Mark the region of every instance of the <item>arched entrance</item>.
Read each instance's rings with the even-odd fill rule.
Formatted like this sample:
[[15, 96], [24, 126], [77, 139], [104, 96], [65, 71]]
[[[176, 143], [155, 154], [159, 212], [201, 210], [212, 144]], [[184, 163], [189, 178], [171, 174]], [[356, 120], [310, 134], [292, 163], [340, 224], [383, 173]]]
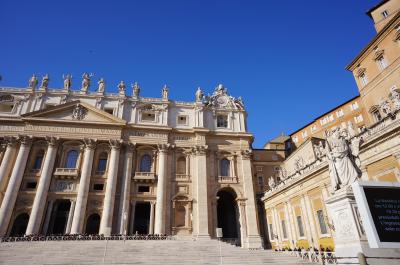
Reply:
[[217, 194], [218, 199], [217, 202], [217, 209], [218, 227], [222, 229], [224, 239], [234, 240], [235, 239], [237, 243], [240, 242], [240, 227], [238, 209], [236, 201], [236, 193], [231, 189], [221, 189]]
[[99, 214], [95, 213], [89, 216], [87, 220], [86, 225], [85, 233], [88, 234], [98, 234], [99, 232], [100, 222], [100, 218]]
[[23, 236], [26, 232], [27, 227], [29, 219], [29, 215], [26, 213], [22, 213], [21, 215], [20, 213], [14, 221], [11, 231], [10, 236]]
[[48, 234], [65, 234], [66, 227], [70, 210], [71, 204], [70, 200], [57, 200], [52, 214], [51, 222], [49, 232]]

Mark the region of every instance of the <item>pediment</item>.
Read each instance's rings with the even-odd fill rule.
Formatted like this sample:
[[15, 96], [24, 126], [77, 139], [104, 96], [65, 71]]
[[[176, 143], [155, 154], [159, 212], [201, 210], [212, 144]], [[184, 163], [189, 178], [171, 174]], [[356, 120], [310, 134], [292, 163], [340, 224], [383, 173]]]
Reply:
[[78, 101], [74, 101], [63, 104], [57, 106], [53, 106], [46, 109], [24, 114], [22, 117], [23, 120], [36, 121], [66, 122], [79, 122], [87, 124], [119, 125], [124, 125], [127, 123], [125, 121], [106, 112], [102, 110], [96, 108], [88, 104]]

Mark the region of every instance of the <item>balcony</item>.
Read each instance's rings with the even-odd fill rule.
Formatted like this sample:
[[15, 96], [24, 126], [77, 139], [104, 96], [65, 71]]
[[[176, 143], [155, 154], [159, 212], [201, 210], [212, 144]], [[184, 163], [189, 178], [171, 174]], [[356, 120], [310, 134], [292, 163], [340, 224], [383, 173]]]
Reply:
[[36, 177], [40, 177], [41, 169], [32, 169], [30, 170], [25, 172], [25, 177], [32, 178]]
[[238, 183], [238, 179], [235, 175], [235, 177], [225, 176], [218, 176], [217, 179], [218, 183]]
[[77, 168], [56, 168], [54, 175], [55, 175], [57, 179], [77, 179], [79, 173]]
[[133, 179], [136, 182], [155, 182], [156, 178], [156, 176], [154, 172], [135, 172]]
[[186, 174], [176, 174], [175, 177], [175, 181], [189, 182], [190, 180], [190, 175]]

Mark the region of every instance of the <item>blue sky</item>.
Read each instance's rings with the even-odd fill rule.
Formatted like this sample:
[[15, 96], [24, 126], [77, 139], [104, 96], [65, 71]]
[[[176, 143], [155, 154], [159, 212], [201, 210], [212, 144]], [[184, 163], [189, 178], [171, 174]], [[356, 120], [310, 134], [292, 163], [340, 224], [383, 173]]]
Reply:
[[141, 95], [151, 97], [159, 97], [164, 83], [170, 86], [170, 97], [177, 100], [193, 100], [197, 86], [201, 87], [210, 94], [218, 83], [223, 83], [233, 96], [242, 96], [247, 107], [249, 131], [255, 134], [254, 147], [260, 147], [268, 140], [284, 132], [289, 134], [323, 113], [356, 95], [358, 91], [351, 73], [344, 68], [375, 34], [372, 21], [364, 12], [376, 4], [379, 0], [301, 0], [259, 1], [229, 0], [195, 0], [90, 1], [64, 0], [56, 1], [0, 0], [0, 74], [3, 78], [0, 86], [25, 86], [32, 73], [50, 75], [50, 87], [62, 87], [62, 73], [70, 73], [74, 76], [73, 87], [78, 90], [82, 73], [86, 71], [95, 73], [94, 80], [104, 77], [107, 83], [107, 91], [114, 92], [120, 79], [129, 84], [137, 80], [142, 88]]

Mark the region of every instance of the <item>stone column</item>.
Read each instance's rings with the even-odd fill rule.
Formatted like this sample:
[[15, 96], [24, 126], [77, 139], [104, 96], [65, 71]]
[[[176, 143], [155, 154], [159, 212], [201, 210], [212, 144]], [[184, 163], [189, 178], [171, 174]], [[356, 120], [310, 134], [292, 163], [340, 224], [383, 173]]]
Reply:
[[246, 215], [245, 211], [246, 205], [246, 203], [244, 199], [237, 199], [237, 202], [239, 207], [240, 225], [241, 229], [240, 230], [240, 234], [242, 246], [243, 246], [244, 242], [247, 238], [247, 232]]
[[0, 237], [5, 236], [7, 232], [7, 230], [11, 217], [15, 204], [22, 180], [25, 169], [31, 146], [31, 137], [23, 136], [19, 139], [21, 143], [11, 175], [2, 203], [0, 210]]
[[16, 141], [17, 140], [13, 137], [5, 137], [5, 143], [6, 147], [0, 167], [0, 204], [1, 204], [4, 194], [6, 187], [9, 174], [13, 165], [13, 159], [15, 156], [17, 148]]
[[50, 186], [57, 150], [58, 139], [54, 137], [46, 137], [47, 143], [48, 141], [48, 146], [39, 181], [34, 200], [28, 224], [26, 232], [26, 235], [39, 234], [41, 226], [46, 204], [48, 192]]
[[122, 189], [120, 198], [119, 209], [118, 229], [120, 234], [126, 235], [128, 231], [127, 232], [128, 227], [129, 211], [130, 191], [132, 174], [132, 166], [133, 154], [135, 145], [131, 144], [128, 144], [125, 150], [123, 170]]
[[311, 202], [308, 196], [306, 195], [304, 195], [304, 200], [305, 206], [307, 211], [306, 212], [308, 217], [308, 221], [310, 226], [310, 230], [312, 237], [312, 242], [311, 242], [313, 247], [319, 248], [318, 243], [317, 245], [319, 237], [316, 228], [317, 230], [317, 228], [314, 217], [314, 213], [312, 209]]
[[82, 167], [79, 185], [75, 207], [72, 222], [70, 233], [73, 234], [81, 234], [83, 231], [83, 227], [86, 209], [88, 197], [89, 188], [90, 184], [90, 180], [92, 169], [94, 152], [96, 144], [96, 139], [84, 139], [85, 147]]
[[165, 234], [165, 215], [166, 193], [167, 176], [166, 173], [167, 155], [169, 144], [159, 145], [158, 166], [158, 176], [157, 189], [156, 202], [155, 225], [155, 229], [154, 234]]
[[197, 220], [196, 219], [197, 230], [196, 228], [198, 238], [209, 238], [210, 236], [209, 230], [208, 205], [208, 191], [207, 172], [207, 168], [206, 153], [208, 146], [204, 145], [197, 145], [194, 149], [195, 156], [194, 158], [195, 170], [194, 174], [196, 179], [197, 184], [196, 200], [197, 206], [195, 209], [197, 210], [196, 214]]
[[71, 204], [68, 218], [66, 228], [65, 234], [70, 234], [72, 224], [73, 216], [75, 205], [75, 200], [71, 200]]
[[53, 208], [54, 200], [49, 200], [47, 208], [46, 216], [44, 222], [42, 230], [42, 234], [45, 235], [49, 234], [48, 233], [48, 231], [50, 220], [52, 213]]
[[99, 234], [103, 234], [107, 236], [111, 235], [112, 229], [112, 223], [113, 217], [116, 188], [118, 168], [120, 151], [120, 141], [116, 140], [110, 140], [111, 150], [110, 161], [109, 168], [107, 176], [107, 181], [105, 194], [102, 214]]
[[190, 154], [188, 153], [184, 154], [186, 155], [186, 167], [185, 172], [188, 178], [189, 178], [190, 172]]
[[156, 202], [152, 201], [150, 203], [151, 208], [150, 209], [150, 221], [149, 230], [149, 234], [154, 234], [154, 221], [155, 209], [154, 205], [155, 207], [155, 203]]
[[253, 184], [252, 171], [251, 160], [250, 162], [251, 154], [251, 150], [241, 150], [241, 156], [242, 172], [244, 195], [247, 199], [246, 204], [247, 230], [248, 232], [247, 241], [244, 247], [253, 249], [262, 247], [262, 244], [258, 229], [257, 214], [254, 189]]

